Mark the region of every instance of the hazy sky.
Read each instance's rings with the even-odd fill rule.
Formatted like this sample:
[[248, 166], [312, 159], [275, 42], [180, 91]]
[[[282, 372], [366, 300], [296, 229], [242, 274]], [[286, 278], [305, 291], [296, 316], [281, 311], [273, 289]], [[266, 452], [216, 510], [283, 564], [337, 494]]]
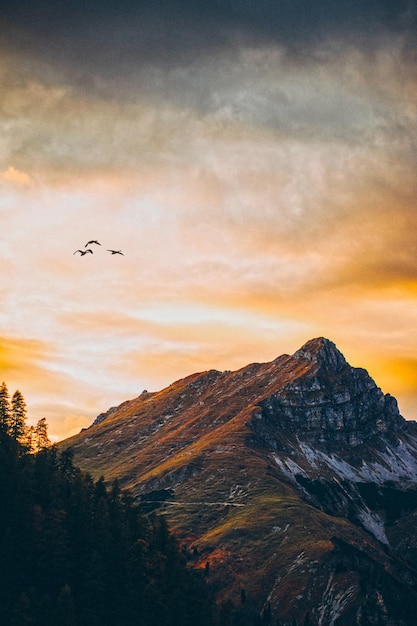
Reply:
[[[310, 338], [323, 335], [334, 341], [352, 365], [365, 367], [384, 391], [397, 397], [403, 417], [417, 420], [417, 0], [319, 0], [95, 1], [11, 0], [0, 9], [0, 251], [1, 267], [0, 352], [1, 376], [12, 394], [18, 387], [27, 401], [30, 421], [46, 416], [54, 439], [67, 436], [90, 424], [97, 414], [146, 390], [157, 390], [190, 373], [210, 369], [236, 369], [254, 361], [268, 361], [284, 353], [292, 353]], [[99, 239], [93, 255], [72, 254], [90, 239]], [[125, 256], [111, 255], [105, 248], [123, 249]]]

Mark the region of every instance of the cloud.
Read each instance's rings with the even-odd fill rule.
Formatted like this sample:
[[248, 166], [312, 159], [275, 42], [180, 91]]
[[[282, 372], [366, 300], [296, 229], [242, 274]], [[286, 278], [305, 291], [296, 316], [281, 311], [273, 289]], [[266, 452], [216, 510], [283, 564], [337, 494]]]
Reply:
[[[146, 386], [153, 385], [154, 390], [173, 382], [173, 371], [176, 379], [195, 371], [202, 371], [213, 368], [222, 369], [237, 369], [252, 361], [271, 360], [280, 354], [284, 345], [288, 345], [291, 339], [307, 330], [305, 324], [283, 319], [269, 319], [260, 315], [251, 315], [231, 316], [224, 312], [224, 319], [218, 319], [220, 309], [205, 309], [202, 305], [199, 310], [194, 304], [193, 322], [186, 322], [153, 324], [148, 330], [142, 344], [135, 350], [129, 350], [119, 359], [118, 366], [126, 375], [147, 381]], [[186, 306], [182, 313], [186, 317]], [[187, 307], [193, 307], [192, 302]]]
[[[26, 78], [36, 76], [41, 82], [74, 88], [85, 96], [94, 94], [110, 101], [123, 99], [132, 103], [137, 101], [138, 93], [144, 102], [153, 103], [157, 93], [166, 102], [181, 102], [181, 108], [198, 106], [200, 110], [223, 103], [207, 86], [213, 87], [207, 65], [213, 63], [212, 72], [225, 84], [241, 79], [236, 71], [231, 74], [228, 66], [240, 67], [245, 61], [241, 53], [249, 50], [259, 53], [259, 76], [269, 73], [260, 61], [266, 61], [265, 50], [276, 50], [287, 72], [296, 73], [303, 69], [312, 70], [311, 79], [320, 78], [314, 68], [344, 57], [349, 51], [356, 50], [369, 60], [381, 49], [398, 51], [400, 66], [413, 65], [417, 27], [414, 0], [375, 0], [364, 3], [360, 0], [335, 2], [302, 0], [261, 1], [254, 3], [243, 0], [219, 0], [210, 3], [170, 0], [159, 2], [79, 2], [63, 3], [34, 1], [18, 2], [12, 0], [2, 10], [4, 24], [1, 45], [4, 55], [18, 56]], [[245, 89], [247, 83], [243, 80], [242, 101], [223, 104], [223, 109], [246, 108], [246, 115], [252, 115], [259, 104], [262, 111], [263, 93], [256, 96]], [[317, 98], [316, 116], [323, 117], [328, 100]], [[297, 115], [303, 113], [290, 108]]]
[[[21, 171], [54, 171], [56, 176], [67, 172], [83, 176], [87, 170], [103, 173], [129, 171], [136, 175], [138, 168], [159, 167], [161, 172], [174, 164], [182, 169], [192, 163], [221, 179], [229, 174], [243, 178], [260, 170], [284, 176], [298, 166], [300, 183], [304, 184], [300, 160], [309, 160], [308, 167], [312, 167], [311, 155], [329, 174], [329, 164], [323, 161], [325, 148], [333, 166], [356, 166], [360, 151], [371, 150], [376, 160], [383, 151], [389, 151], [391, 158], [412, 159], [416, 124], [415, 108], [416, 83], [412, 65], [402, 60], [404, 44], [402, 38], [382, 39], [372, 54], [349, 43], [339, 53], [331, 45], [317, 44], [317, 54], [304, 63], [291, 63], [279, 46], [270, 42], [239, 47], [237, 51], [213, 50], [202, 58], [190, 55], [184, 66], [132, 63], [111, 71], [111, 66], [90, 68], [88, 90], [78, 83], [76, 70], [70, 67], [67, 79], [61, 79], [53, 69], [56, 57], [47, 65], [34, 65], [19, 51], [9, 51], [2, 63], [4, 86], [0, 99], [4, 130], [1, 141], [3, 157]], [[102, 51], [104, 42], [100, 41], [97, 49]]]
[[[45, 342], [37, 340], [25, 338], [15, 338], [2, 336], [0, 339], [0, 361], [2, 370], [6, 375], [10, 372], [19, 372], [30, 367], [34, 367], [51, 356], [51, 348]], [[43, 373], [42, 368], [39, 373]]]
[[[16, 388], [21, 391], [25, 398], [27, 405], [29, 422], [33, 423], [45, 415], [41, 414], [45, 410], [45, 406], [40, 399], [63, 396], [67, 392], [69, 382], [64, 373], [56, 370], [56, 360], [58, 356], [53, 347], [48, 343], [42, 340], [8, 336], [3, 335], [0, 339], [0, 366], [3, 378], [11, 395]], [[47, 417], [54, 421], [54, 417], [48, 413]], [[37, 404], [41, 405], [38, 413]]]
[[[54, 415], [56, 420], [52, 423], [53, 433], [51, 430], [51, 424], [49, 423], [50, 438], [53, 443], [57, 442], [65, 438], [78, 434], [82, 429], [90, 426], [93, 420], [88, 416], [75, 413], [71, 413], [69, 408], [65, 406], [65, 413], [62, 415], [62, 404], [57, 406], [52, 406], [47, 409], [48, 414]], [[60, 419], [57, 425], [56, 419], [57, 415]], [[43, 406], [43, 410], [45, 411], [45, 407]]]
[[215, 2], [166, 0], [156, 3], [148, 1], [133, 4], [125, 0], [117, 3], [77, 0], [71, 3], [31, 0], [20, 2], [13, 0], [2, 8], [2, 14], [14, 28], [14, 38], [30, 41], [30, 34], [39, 46], [43, 45], [45, 53], [53, 47], [61, 59], [68, 63], [82, 56], [89, 70], [91, 62], [110, 66], [145, 62], [176, 63], [217, 50], [234, 47], [242, 42], [270, 42], [285, 46], [292, 51], [307, 51], [319, 41], [330, 39], [352, 39], [370, 47], [372, 38], [397, 32], [412, 37], [416, 29], [416, 13], [414, 0], [368, 0], [366, 4], [359, 0], [342, 0], [338, 2], [299, 0], [281, 0], [274, 2], [263, 0], [254, 3], [249, 0], [219, 0]]
[[[57, 433], [67, 416], [92, 418], [107, 406], [134, 394], [133, 388], [161, 386], [196, 369], [232, 368], [294, 350], [312, 336], [325, 335], [350, 349], [361, 365], [364, 344], [377, 356], [380, 344], [392, 346], [405, 359], [404, 348], [414, 336], [415, 276], [415, 162], [417, 85], [412, 43], [415, 39], [415, 2], [383, 0], [341, 2], [219, 0], [215, 2], [89, 2], [56, 3], [35, 0], [11, 1], [4, 7], [1, 33], [0, 162], [2, 231], [0, 253], [3, 266], [2, 333], [10, 343], [8, 375], [12, 384], [39, 390], [39, 411], [43, 405]], [[92, 238], [99, 238], [104, 248], [82, 259], [72, 253]], [[127, 255], [116, 260], [105, 254], [105, 247], [122, 248]]]
[[[82, 368], [76, 367], [72, 371], [71, 353], [62, 349], [62, 345], [51, 340], [49, 343], [35, 339], [22, 338], [3, 335], [0, 339], [0, 366], [3, 378], [11, 396], [15, 389], [19, 389], [25, 398], [27, 406], [28, 423], [35, 424], [41, 417], [46, 417], [52, 440], [62, 439], [69, 431], [73, 434], [82, 427], [89, 425], [105, 403], [109, 403], [113, 400], [112, 393], [107, 396], [91, 381], [84, 380], [78, 376]], [[79, 407], [78, 397], [83, 397], [83, 412]], [[122, 401], [125, 391], [114, 395]]]
[[0, 178], [7, 182], [20, 187], [27, 187], [31, 186], [34, 182], [30, 175], [13, 167], [14, 166], [9, 166], [7, 169], [0, 173]]

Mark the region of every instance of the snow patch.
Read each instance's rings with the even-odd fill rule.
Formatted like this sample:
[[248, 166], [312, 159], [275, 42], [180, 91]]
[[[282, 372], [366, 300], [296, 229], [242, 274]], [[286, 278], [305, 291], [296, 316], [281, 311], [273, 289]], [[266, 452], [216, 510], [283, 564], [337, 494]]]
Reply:
[[372, 534], [382, 543], [389, 546], [389, 542], [386, 535], [383, 521], [378, 515], [372, 512], [367, 508], [358, 511], [357, 515], [363, 526], [365, 528]]
[[356, 594], [354, 588], [350, 587], [342, 591], [337, 591], [333, 573], [329, 578], [328, 583], [322, 597], [322, 601], [319, 607], [320, 612], [318, 622], [318, 626], [334, 626], [337, 620], [342, 614], [345, 608], [351, 601]]
[[308, 478], [308, 476], [304, 470], [295, 462], [291, 459], [286, 458], [282, 460], [278, 455], [274, 454], [273, 457], [278, 466], [283, 474], [288, 478], [294, 482], [296, 482], [295, 476], [300, 475], [305, 476], [303, 477]]
[[[417, 484], [417, 450], [414, 446], [401, 442], [395, 447], [387, 445], [384, 451], [372, 451], [376, 458], [375, 461], [362, 461], [361, 467], [356, 467], [334, 454], [328, 454], [320, 450], [315, 449], [303, 442], [299, 442], [299, 447], [303, 457], [314, 471], [326, 467], [333, 471], [339, 478], [354, 482], [374, 482], [378, 484], [382, 484], [387, 481], [399, 481], [404, 480]], [[300, 468], [298, 464], [287, 459], [279, 459], [275, 454], [275, 459], [280, 468], [288, 472], [305, 475], [305, 471]]]

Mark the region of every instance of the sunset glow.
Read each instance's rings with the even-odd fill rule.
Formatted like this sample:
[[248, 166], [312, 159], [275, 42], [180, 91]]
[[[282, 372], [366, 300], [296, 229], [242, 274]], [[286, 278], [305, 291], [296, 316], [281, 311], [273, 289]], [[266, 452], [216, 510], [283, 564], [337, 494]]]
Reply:
[[[397, 397], [402, 415], [417, 420], [417, 185], [416, 168], [417, 110], [416, 17], [415, 2], [368, 2], [340, 2], [334, 13], [311, 8], [329, 3], [281, 3], [279, 15], [270, 2], [200, 3], [145, 3], [135, 10], [127, 3], [71, 3], [71, 8], [36, 1], [10, 4], [1, 11], [0, 169], [1, 257], [0, 374], [12, 393], [17, 387], [25, 397], [31, 422], [46, 416], [52, 438], [61, 439], [92, 423], [97, 414], [146, 390], [157, 390], [188, 374], [207, 369], [233, 369], [295, 351], [311, 337], [324, 336], [334, 341], [352, 365], [366, 368], [383, 390]], [[101, 242], [90, 255], [72, 254], [92, 238]], [[107, 249], [123, 250], [124, 256], [110, 254]]]

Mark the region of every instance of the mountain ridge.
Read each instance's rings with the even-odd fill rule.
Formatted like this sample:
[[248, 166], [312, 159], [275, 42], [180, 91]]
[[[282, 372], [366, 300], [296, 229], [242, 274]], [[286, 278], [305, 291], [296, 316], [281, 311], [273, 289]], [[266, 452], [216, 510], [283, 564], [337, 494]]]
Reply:
[[[242, 588], [248, 600], [242, 610], [263, 611], [267, 605], [278, 618], [303, 620], [308, 613], [313, 624], [349, 624], [366, 610], [378, 616], [377, 591], [364, 592], [366, 574], [374, 570], [389, 578], [400, 599], [414, 593], [417, 577], [409, 563], [395, 554], [405, 546], [390, 527], [401, 518], [390, 519], [388, 501], [401, 502], [405, 492], [410, 503], [417, 488], [417, 427], [400, 416], [395, 398], [383, 392], [364, 369], [351, 367], [333, 342], [322, 337], [309, 341], [292, 355], [282, 355], [268, 363], [253, 363], [235, 371], [208, 370], [185, 377], [158, 392], [144, 393], [100, 415], [93, 425], [60, 445], [72, 448], [76, 462], [95, 476], [104, 474], [109, 481], [116, 478], [150, 509], [158, 507], [166, 516], [195, 567], [209, 567], [209, 579], [220, 603], [229, 599], [239, 607]], [[389, 598], [390, 612], [400, 611], [395, 598]]]

